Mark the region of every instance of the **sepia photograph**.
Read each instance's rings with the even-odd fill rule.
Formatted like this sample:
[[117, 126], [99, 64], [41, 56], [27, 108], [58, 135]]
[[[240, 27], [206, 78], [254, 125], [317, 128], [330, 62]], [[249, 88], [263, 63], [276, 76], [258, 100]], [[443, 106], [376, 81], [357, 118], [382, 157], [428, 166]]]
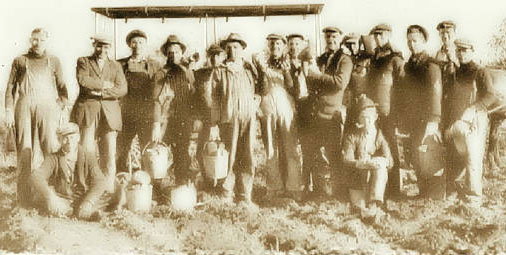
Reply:
[[498, 0], [465, 1], [449, 0], [20, 0], [3, 2], [0, 12], [0, 31], [5, 32], [0, 44], [0, 254], [53, 254], [114, 255], [118, 254], [211, 255], [331, 255], [506, 254], [506, 2]]

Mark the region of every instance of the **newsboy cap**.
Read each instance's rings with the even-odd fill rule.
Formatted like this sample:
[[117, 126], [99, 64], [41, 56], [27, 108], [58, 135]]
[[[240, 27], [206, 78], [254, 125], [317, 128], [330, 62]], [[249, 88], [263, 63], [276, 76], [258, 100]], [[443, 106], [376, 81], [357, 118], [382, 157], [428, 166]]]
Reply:
[[206, 53], [209, 55], [213, 55], [218, 54], [222, 52], [224, 52], [224, 51], [219, 45], [215, 44], [211, 44], [207, 50]]
[[410, 25], [407, 29], [407, 34], [418, 32], [422, 34], [426, 42], [428, 40], [429, 36], [428, 32], [427, 31], [424, 27], [414, 24], [416, 25]]
[[270, 33], [272, 34], [270, 34], [265, 38], [268, 40], [282, 40], [286, 45], [286, 39], [282, 36], [278, 34]]
[[111, 45], [112, 43], [112, 38], [108, 34], [98, 33], [91, 37], [91, 38], [95, 43], [102, 44]]
[[176, 44], [180, 45], [181, 48], [183, 53], [186, 51], [186, 45], [181, 42], [181, 41], [176, 35], [172, 34], [170, 35], [169, 35], [165, 43], [161, 46], [160, 50], [166, 57], [167, 55], [167, 47], [171, 45]]
[[358, 43], [360, 38], [360, 36], [358, 34], [354, 33], [350, 33], [348, 34], [344, 37], [343, 42], [348, 43]]
[[134, 38], [138, 37], [142, 37], [146, 39], [147, 39], [147, 36], [143, 31], [139, 30], [135, 29], [137, 30], [132, 30], [126, 37], [126, 41], [127, 45], [129, 45], [131, 40]]
[[463, 38], [458, 38], [460, 39], [456, 39], [454, 43], [457, 48], [460, 49], [469, 49], [474, 51], [474, 45], [470, 40]]
[[453, 28], [454, 30], [456, 29], [456, 25], [454, 21], [450, 20], [446, 20], [441, 22], [437, 25], [437, 30], [439, 30], [447, 28]]
[[377, 105], [370, 99], [364, 94], [362, 94], [357, 98], [356, 107], [357, 113], [359, 113], [368, 108], [375, 108]]
[[370, 34], [374, 34], [384, 32], [391, 32], [392, 30], [391, 26], [390, 25], [385, 23], [381, 23], [373, 27], [371, 31], [370, 30]]
[[301, 34], [295, 33], [291, 33], [293, 34], [290, 34], [286, 37], [288, 41], [289, 40], [293, 38], [299, 38], [303, 40], [305, 39], [303, 35]]
[[338, 33], [342, 34], [343, 33], [342, 30], [334, 26], [329, 26], [325, 27], [322, 31], [324, 33]]
[[243, 49], [247, 47], [247, 45], [246, 43], [238, 33], [230, 33], [228, 37], [220, 42], [220, 46], [223, 48], [225, 48], [226, 44], [230, 42], [238, 42], [242, 45]]
[[67, 136], [73, 134], [79, 134], [79, 127], [76, 123], [68, 122], [63, 124], [56, 130], [57, 135], [62, 136]]

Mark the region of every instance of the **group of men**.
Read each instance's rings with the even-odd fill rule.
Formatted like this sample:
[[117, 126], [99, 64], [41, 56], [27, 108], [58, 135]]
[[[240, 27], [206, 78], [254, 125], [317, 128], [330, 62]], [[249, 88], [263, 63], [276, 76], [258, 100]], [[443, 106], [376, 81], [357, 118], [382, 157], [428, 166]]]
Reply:
[[[18, 199], [23, 205], [39, 198], [47, 210], [54, 214], [64, 214], [71, 211], [70, 196], [76, 215], [86, 218], [99, 208], [102, 194], [113, 191], [116, 171], [125, 171], [132, 140], [137, 134], [141, 148], [150, 142], [165, 142], [173, 147], [175, 183], [180, 186], [192, 180], [203, 168], [199, 162], [203, 144], [212, 137], [221, 139], [229, 153], [228, 174], [220, 186], [223, 199], [236, 199], [251, 206], [255, 168], [256, 129], [259, 122], [266, 154], [267, 190], [265, 199], [270, 200], [287, 196], [299, 201], [309, 192], [348, 197], [348, 191], [362, 190], [369, 207], [381, 207], [386, 193], [393, 197], [400, 193], [400, 158], [396, 131], [409, 134], [410, 161], [417, 174], [421, 196], [430, 188], [431, 176], [419, 175], [423, 163], [416, 153], [428, 138], [446, 145], [447, 153], [445, 170], [447, 198], [458, 193], [470, 201], [479, 201], [482, 194], [481, 180], [488, 121], [487, 109], [497, 101], [491, 89], [492, 83], [489, 72], [472, 60], [474, 49], [472, 42], [455, 38], [456, 26], [453, 21], [444, 21], [437, 26], [443, 45], [434, 58], [425, 51], [429, 33], [420, 25], [410, 25], [405, 35], [412, 56], [405, 62], [401, 52], [390, 46], [392, 28], [386, 24], [376, 25], [367, 36], [345, 35], [337, 26], [322, 29], [327, 48], [321, 56], [314, 58], [309, 51], [306, 38], [300, 34], [271, 34], [267, 36], [268, 51], [266, 55], [254, 54], [249, 62], [244, 54], [247, 43], [235, 32], [207, 49], [207, 61], [203, 68], [193, 71], [185, 57], [186, 45], [175, 35], [170, 35], [160, 49], [167, 59], [164, 66], [147, 56], [147, 34], [139, 30], [131, 31], [125, 39], [133, 54], [117, 61], [108, 58], [112, 42], [107, 36], [99, 35], [92, 37], [94, 50], [92, 56], [78, 58], [76, 75], [79, 86], [79, 95], [71, 111], [71, 123], [59, 123], [60, 110], [70, 109], [67, 92], [58, 59], [44, 51], [48, 33], [42, 29], [32, 30], [30, 51], [14, 60], [5, 99], [7, 126], [15, 126], [18, 152]], [[473, 148], [461, 153], [450, 139], [444, 139], [442, 134], [458, 121], [469, 123], [469, 132], [478, 138]], [[42, 152], [43, 160], [36, 161], [37, 149]], [[197, 143], [197, 153], [191, 150], [192, 143]], [[297, 150], [299, 143], [302, 150], [302, 161]], [[120, 154], [116, 157], [117, 139]], [[97, 141], [100, 155], [97, 160]]]

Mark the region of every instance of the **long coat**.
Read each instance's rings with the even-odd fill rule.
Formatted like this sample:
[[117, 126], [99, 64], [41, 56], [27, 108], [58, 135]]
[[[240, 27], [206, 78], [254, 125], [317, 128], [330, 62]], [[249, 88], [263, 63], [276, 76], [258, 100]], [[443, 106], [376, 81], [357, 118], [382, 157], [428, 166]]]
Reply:
[[[101, 71], [94, 56], [78, 58], [76, 74], [80, 90], [72, 115], [72, 119], [81, 127], [87, 127], [93, 124], [97, 125], [101, 114], [103, 113], [109, 127], [113, 130], [120, 131], [122, 128], [122, 122], [121, 111], [118, 99], [127, 94], [127, 83], [121, 65], [116, 61], [107, 59]], [[107, 89], [103, 89], [105, 81], [114, 82], [114, 87]], [[91, 91], [102, 92], [102, 96], [91, 95]]]

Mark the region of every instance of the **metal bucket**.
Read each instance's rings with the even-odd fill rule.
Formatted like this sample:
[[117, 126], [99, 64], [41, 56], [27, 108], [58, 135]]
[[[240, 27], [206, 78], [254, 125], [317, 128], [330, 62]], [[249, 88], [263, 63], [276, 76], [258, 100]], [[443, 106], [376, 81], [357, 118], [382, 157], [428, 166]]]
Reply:
[[149, 212], [151, 208], [152, 198], [152, 184], [145, 185], [138, 184], [127, 187], [126, 193], [127, 205], [128, 210], [136, 212]]
[[164, 143], [160, 143], [150, 142], [145, 147], [142, 152], [142, 163], [143, 167], [149, 174], [152, 179], [159, 179], [167, 177], [169, 169], [173, 162], [173, 158], [171, 150], [169, 146]]
[[228, 167], [229, 153], [225, 148], [224, 144], [218, 141], [212, 141], [204, 144], [203, 149], [203, 163], [205, 171], [206, 176], [211, 179], [215, 180], [225, 178], [228, 173]]
[[418, 147], [418, 154], [420, 173], [427, 178], [434, 176], [437, 173], [442, 172], [441, 170], [445, 167], [444, 154], [444, 146], [440, 143], [434, 139], [434, 135], [427, 137], [421, 146]]

